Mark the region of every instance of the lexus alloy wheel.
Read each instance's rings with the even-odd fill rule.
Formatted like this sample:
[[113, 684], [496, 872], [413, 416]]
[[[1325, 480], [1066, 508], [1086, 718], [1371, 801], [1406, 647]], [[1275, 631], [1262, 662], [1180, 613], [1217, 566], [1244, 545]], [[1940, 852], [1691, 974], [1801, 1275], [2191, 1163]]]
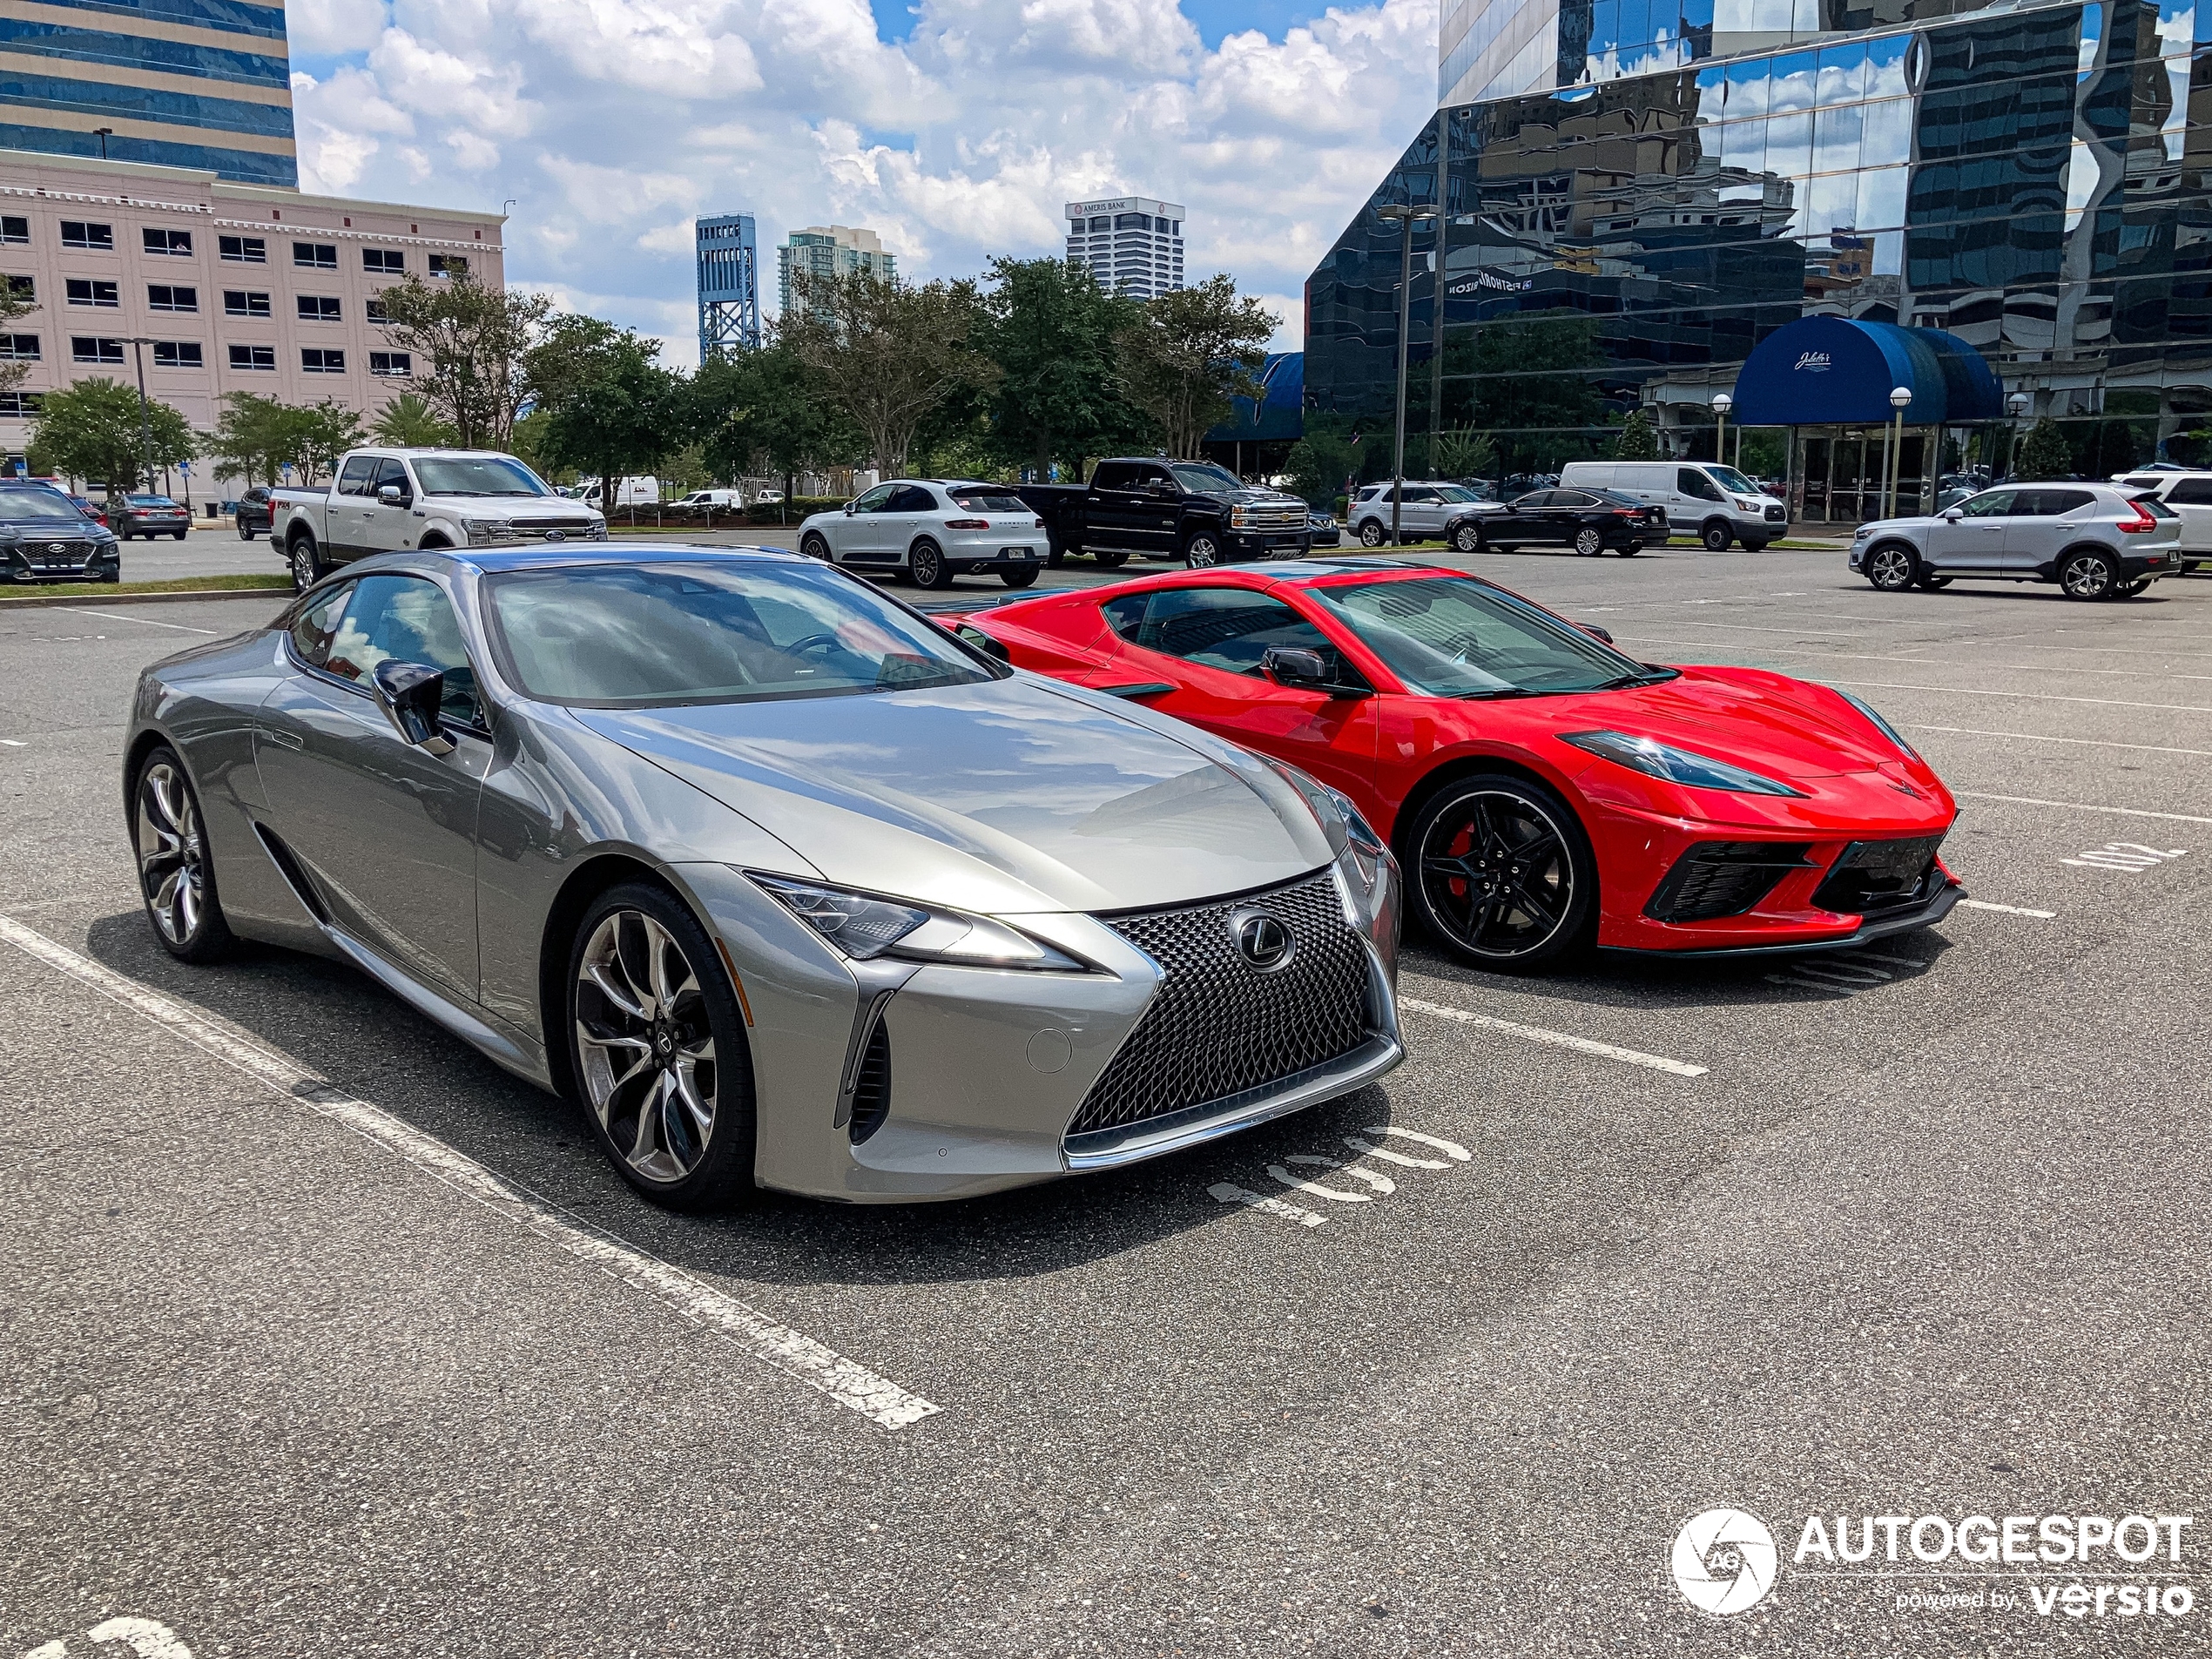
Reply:
[[609, 1145], [635, 1175], [651, 1184], [672, 1184], [692, 1174], [710, 1149], [714, 1131], [719, 1080], [714, 1034], [698, 973], [670, 929], [642, 909], [621, 908], [601, 918], [581, 952], [574, 995], [575, 1031], [582, 1091]]
[[212, 868], [198, 803], [175, 752], [160, 747], [149, 757], [137, 784], [132, 828], [143, 898], [159, 940], [171, 953], [189, 961], [211, 961], [228, 947], [231, 936], [216, 897]]

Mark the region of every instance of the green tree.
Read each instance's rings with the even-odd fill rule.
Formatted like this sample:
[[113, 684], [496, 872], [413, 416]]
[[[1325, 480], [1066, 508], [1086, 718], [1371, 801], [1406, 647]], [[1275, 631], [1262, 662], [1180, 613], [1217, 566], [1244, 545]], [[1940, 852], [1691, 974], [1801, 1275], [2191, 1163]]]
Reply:
[[404, 281], [387, 287], [381, 293], [388, 321], [382, 326], [392, 344], [410, 353], [416, 361], [421, 394], [434, 412], [449, 425], [460, 447], [506, 448], [516, 417], [529, 392], [524, 360], [551, 307], [549, 299], [487, 286], [467, 275], [438, 278], [435, 282], [411, 272]]
[[867, 440], [848, 415], [826, 397], [815, 375], [788, 343], [772, 336], [762, 347], [707, 360], [690, 383], [691, 427], [698, 435], [703, 455], [716, 476], [729, 481], [764, 472], [780, 477], [787, 509], [798, 471], [848, 464], [863, 455]]
[[1033, 468], [1043, 476], [1055, 461], [1067, 461], [1079, 470], [1084, 456], [1130, 448], [1143, 429], [1143, 419], [1128, 401], [1121, 383], [1116, 338], [1137, 324], [1140, 302], [1103, 288], [1088, 266], [1058, 259], [1021, 260], [1001, 258], [992, 261], [973, 341], [999, 372], [985, 399], [991, 451], [1011, 466]]
[[307, 485], [314, 485], [334, 472], [343, 455], [363, 442], [365, 435], [360, 414], [335, 399], [327, 396], [314, 404], [291, 410], [292, 448], [289, 458]]
[[1265, 394], [1254, 377], [1279, 320], [1256, 299], [1238, 294], [1232, 277], [1219, 273], [1192, 287], [1169, 291], [1144, 303], [1136, 320], [1116, 336], [1121, 376], [1130, 402], [1145, 415], [1170, 455], [1194, 457], [1204, 431], [1229, 417], [1235, 395], [1260, 400]]
[[2075, 469], [2072, 449], [2059, 425], [2047, 416], [2039, 420], [2020, 448], [2013, 471], [2017, 479], [2030, 482], [2060, 479], [2070, 476]]
[[1359, 454], [1344, 434], [1327, 431], [1309, 431], [1293, 445], [1285, 463], [1291, 491], [1315, 507], [1326, 509], [1339, 495], [1345, 493], [1345, 480], [1358, 472]]
[[691, 410], [684, 383], [657, 361], [659, 343], [590, 317], [564, 316], [555, 320], [543, 341], [527, 353], [523, 371], [539, 389], [539, 408], [547, 418], [536, 448], [545, 460], [601, 479], [604, 502], [616, 501], [617, 478], [651, 470], [660, 457], [686, 442]]
[[237, 391], [225, 395], [214, 428], [201, 437], [201, 453], [213, 463], [218, 475], [237, 475], [251, 483], [276, 484], [282, 466], [292, 459], [295, 443], [292, 408], [275, 398]]
[[1660, 447], [1656, 432], [1646, 412], [1639, 408], [1629, 415], [1613, 442], [1613, 454], [1615, 459], [1635, 461], [1657, 460], [1660, 456]]
[[1434, 476], [1446, 479], [1493, 478], [1496, 477], [1497, 448], [1488, 434], [1462, 427], [1444, 430], [1438, 442]]
[[30, 438], [47, 466], [65, 476], [102, 482], [111, 499], [140, 486], [141, 469], [149, 460], [154, 471], [190, 460], [198, 450], [194, 434], [182, 415], [165, 403], [150, 402], [142, 425], [140, 398], [135, 388], [111, 380], [88, 378], [44, 395]]
[[432, 408], [428, 400], [417, 392], [408, 392], [393, 400], [378, 415], [370, 431], [377, 443], [397, 447], [437, 447], [452, 445], [455, 440], [455, 429]]
[[1595, 448], [1596, 430], [1607, 425], [1605, 407], [1591, 371], [1604, 366], [1594, 320], [1578, 313], [1556, 311], [1487, 322], [1468, 339], [1447, 337], [1446, 374], [1474, 374], [1469, 424], [1488, 430], [1498, 445], [1501, 469], [1549, 469], [1563, 461], [1589, 455]]
[[[18, 280], [28, 287], [31, 283], [29, 278], [0, 280], [0, 325], [5, 325], [39, 309], [28, 293], [18, 290], [16, 285]], [[27, 362], [0, 362], [0, 391], [11, 390], [18, 387], [30, 371]]]
[[903, 470], [917, 430], [940, 407], [971, 395], [995, 379], [995, 366], [972, 343], [981, 307], [974, 282], [939, 280], [919, 286], [884, 281], [865, 271], [840, 275], [797, 278], [795, 285], [805, 304], [779, 323], [776, 337], [819, 378], [825, 397], [845, 412], [866, 436], [867, 452], [878, 469], [887, 475]]

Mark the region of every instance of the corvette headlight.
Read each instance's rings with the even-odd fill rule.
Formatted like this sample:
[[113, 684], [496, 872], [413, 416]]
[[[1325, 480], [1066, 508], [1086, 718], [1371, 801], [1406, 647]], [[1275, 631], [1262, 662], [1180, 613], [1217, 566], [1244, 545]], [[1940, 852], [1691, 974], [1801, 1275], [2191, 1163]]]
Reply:
[[1913, 759], [1919, 759], [1917, 752], [1892, 724], [1866, 701], [1839, 687], [1830, 686], [1835, 691], [1855, 707], [1898, 749], [1905, 755]]
[[745, 875], [849, 958], [865, 961], [887, 956], [901, 960], [991, 968], [1086, 972], [1086, 965], [1026, 934], [989, 918], [748, 871]]
[[1737, 792], [1802, 798], [1805, 792], [1733, 765], [1643, 737], [1611, 731], [1595, 731], [1561, 735], [1562, 741], [1628, 768], [1676, 784]]

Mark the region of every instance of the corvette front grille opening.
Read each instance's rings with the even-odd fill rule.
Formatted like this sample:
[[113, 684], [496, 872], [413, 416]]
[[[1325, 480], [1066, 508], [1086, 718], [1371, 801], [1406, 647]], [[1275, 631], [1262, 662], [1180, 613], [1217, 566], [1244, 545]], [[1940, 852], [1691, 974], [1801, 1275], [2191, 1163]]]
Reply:
[[1645, 907], [1645, 914], [1662, 922], [1686, 922], [1743, 914], [1764, 899], [1791, 869], [1805, 867], [1808, 845], [1732, 841], [1708, 841], [1693, 845], [1668, 872]]
[[[1368, 954], [1347, 920], [1332, 877], [1325, 872], [1271, 891], [1157, 912], [1103, 916], [1099, 919], [1157, 962], [1165, 977], [1142, 1018], [1089, 1092], [1067, 1132], [1072, 1137], [1130, 1127], [1277, 1083], [1348, 1055], [1368, 1042]], [[1288, 963], [1270, 973], [1258, 970], [1240, 954], [1232, 928], [1232, 914], [1257, 907], [1279, 921], [1295, 941]]]
[[1942, 834], [1900, 840], [1854, 842], [1846, 846], [1811, 897], [1812, 905], [1835, 912], [1875, 916], [1908, 909], [1926, 900], [1939, 878], [1935, 860], [1943, 838]]

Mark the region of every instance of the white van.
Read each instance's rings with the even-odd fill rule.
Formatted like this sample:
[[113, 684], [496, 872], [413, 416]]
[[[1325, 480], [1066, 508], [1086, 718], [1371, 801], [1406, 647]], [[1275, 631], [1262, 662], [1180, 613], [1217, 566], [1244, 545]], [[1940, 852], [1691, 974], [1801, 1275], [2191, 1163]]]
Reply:
[[1787, 532], [1788, 516], [1784, 503], [1764, 494], [1733, 467], [1699, 462], [1574, 462], [1561, 471], [1561, 486], [1608, 489], [1664, 509], [1668, 523], [1677, 531], [1690, 529], [1710, 551], [1724, 550], [1733, 539], [1755, 552]]
[[741, 490], [732, 488], [714, 488], [694, 491], [675, 504], [694, 508], [709, 508], [738, 509], [745, 506]]
[[[659, 484], [656, 476], [625, 476], [616, 481], [616, 499], [614, 504], [617, 508], [657, 504], [659, 501]], [[604, 511], [601, 482], [595, 479], [588, 482], [579, 498], [590, 507]]]
[[2180, 550], [2184, 560], [2183, 571], [2192, 571], [2212, 558], [2212, 471], [2158, 470], [2114, 475], [2113, 482], [2134, 494], [2153, 494], [2180, 519]]

